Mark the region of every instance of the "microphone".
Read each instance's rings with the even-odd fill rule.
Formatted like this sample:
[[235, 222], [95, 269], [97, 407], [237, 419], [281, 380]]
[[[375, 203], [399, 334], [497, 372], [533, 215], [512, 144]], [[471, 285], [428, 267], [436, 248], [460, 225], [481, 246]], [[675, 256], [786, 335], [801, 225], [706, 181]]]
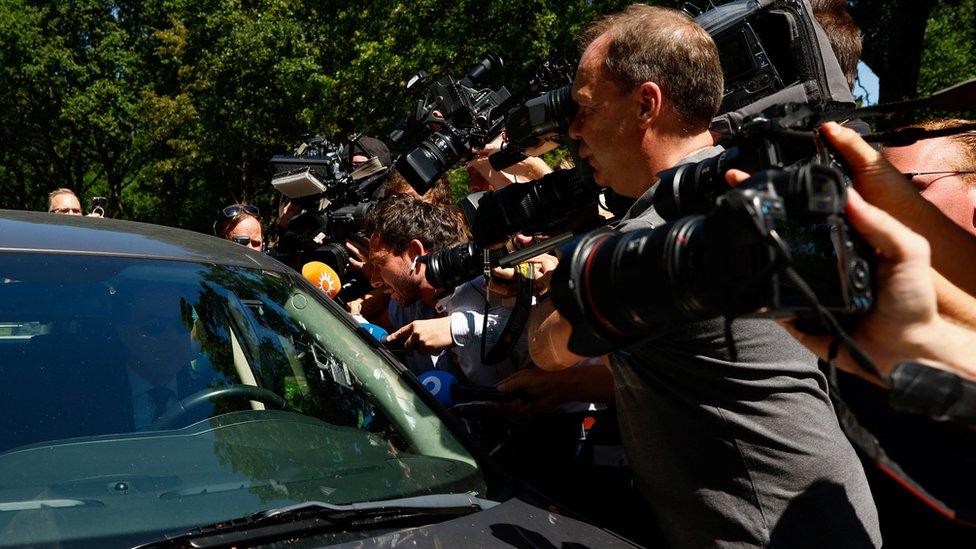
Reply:
[[341, 289], [342, 285], [341, 281], [337, 273], [331, 267], [320, 261], [312, 261], [302, 266], [302, 275], [314, 285], [331, 298], [335, 298]]
[[440, 370], [430, 370], [419, 375], [418, 377], [421, 383], [435, 398], [439, 402], [446, 407], [449, 408], [455, 404], [453, 393], [454, 388], [458, 383], [456, 377], [448, 372]]
[[443, 370], [429, 370], [417, 376], [420, 382], [435, 398], [440, 403], [449, 408], [457, 404], [472, 402], [508, 402], [516, 400], [526, 400], [531, 397], [522, 393], [504, 393], [490, 387], [483, 387], [461, 384], [453, 374]]
[[402, 351], [404, 350], [402, 341], [396, 341], [390, 342], [389, 339], [388, 332], [383, 328], [375, 324], [369, 323], [361, 323], [360, 326], [364, 329], [379, 342], [385, 346], [389, 351]]

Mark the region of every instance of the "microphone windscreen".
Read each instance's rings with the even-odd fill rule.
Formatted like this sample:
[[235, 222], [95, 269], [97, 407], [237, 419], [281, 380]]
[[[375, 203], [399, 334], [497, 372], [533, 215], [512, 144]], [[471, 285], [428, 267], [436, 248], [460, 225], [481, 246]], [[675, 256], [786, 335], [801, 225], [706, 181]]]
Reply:
[[364, 329], [379, 342], [383, 343], [388, 334], [386, 330], [378, 325], [366, 322], [359, 325]]
[[441, 370], [430, 370], [419, 375], [418, 378], [423, 386], [442, 404], [446, 407], [450, 407], [454, 405], [454, 401], [452, 393], [454, 386], [458, 383], [456, 378], [448, 372]]
[[335, 297], [341, 289], [341, 282], [337, 273], [329, 266], [322, 262], [317, 261], [313, 261], [305, 264], [302, 268], [302, 273], [305, 278], [325, 293], [331, 298]]

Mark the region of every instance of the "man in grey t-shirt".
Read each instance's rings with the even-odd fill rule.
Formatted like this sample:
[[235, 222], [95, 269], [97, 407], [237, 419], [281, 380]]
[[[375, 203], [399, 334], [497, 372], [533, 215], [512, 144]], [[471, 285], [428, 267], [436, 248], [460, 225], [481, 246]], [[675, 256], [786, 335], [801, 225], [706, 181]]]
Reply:
[[[677, 326], [610, 355], [622, 436], [632, 465], [670, 543], [683, 547], [724, 546], [880, 546], [876, 511], [860, 463], [839, 428], [814, 357], [772, 321], [739, 319], [730, 325], [728, 338], [722, 318]], [[711, 38], [691, 18], [673, 10], [636, 5], [596, 22], [584, 36], [587, 45], [580, 62], [572, 93], [580, 108], [568, 133], [581, 142], [580, 155], [592, 165], [596, 181], [620, 194], [638, 199], [617, 229], [624, 231], [656, 226], [661, 220], [649, 203], [656, 173], [679, 163], [701, 159], [717, 153], [707, 129], [721, 102], [723, 87], [717, 50]], [[632, 291], [668, 291], [661, 288], [636, 288]]]

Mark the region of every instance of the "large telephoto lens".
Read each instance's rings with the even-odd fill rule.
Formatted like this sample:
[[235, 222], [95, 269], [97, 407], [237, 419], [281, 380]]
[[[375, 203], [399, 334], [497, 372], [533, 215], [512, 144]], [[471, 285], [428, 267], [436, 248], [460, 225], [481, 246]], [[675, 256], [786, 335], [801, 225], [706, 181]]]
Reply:
[[[451, 289], [471, 280], [483, 272], [484, 268], [484, 249], [473, 242], [470, 242], [428, 254], [424, 260], [426, 264], [425, 277], [429, 284], [435, 288], [444, 289]], [[500, 258], [505, 255], [505, 249], [497, 249], [488, 251], [490, 264], [495, 265]]]
[[580, 216], [590, 213], [596, 214], [596, 206], [599, 189], [593, 182], [583, 177], [577, 169], [565, 169], [552, 172], [537, 180], [527, 184], [510, 185], [500, 190], [471, 195], [462, 201], [461, 205], [475, 242], [485, 246], [501, 242], [517, 233], [547, 232]]
[[624, 233], [600, 232], [587, 234], [563, 256], [553, 280], [555, 306], [567, 319], [579, 319], [610, 341], [625, 342], [658, 326], [681, 319], [699, 317], [707, 311], [707, 296], [700, 295], [703, 274], [699, 268], [706, 243], [703, 237], [704, 216], [695, 216], [681, 219], [657, 228]]
[[432, 134], [415, 148], [398, 159], [396, 166], [397, 170], [419, 195], [425, 194], [440, 178], [445, 172], [460, 160], [465, 150], [464, 144], [454, 134], [443, 132], [437, 132]]
[[725, 179], [725, 172], [732, 168], [739, 167], [741, 156], [738, 148], [733, 148], [700, 162], [683, 164], [658, 173], [659, 182], [653, 197], [654, 210], [665, 220], [672, 220], [683, 216], [705, 214], [714, 207], [718, 198], [731, 189]]

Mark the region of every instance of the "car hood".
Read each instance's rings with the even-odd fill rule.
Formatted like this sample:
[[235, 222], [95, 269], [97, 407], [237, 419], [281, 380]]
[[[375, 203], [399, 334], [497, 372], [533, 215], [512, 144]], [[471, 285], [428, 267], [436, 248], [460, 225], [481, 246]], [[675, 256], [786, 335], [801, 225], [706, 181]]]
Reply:
[[[565, 548], [572, 547], [629, 548], [635, 545], [609, 532], [586, 523], [540, 509], [517, 498], [513, 498], [492, 508], [455, 519], [431, 525], [395, 531], [369, 538], [332, 546], [351, 549], [404, 547], [480, 547]], [[315, 546], [315, 537], [302, 540], [300, 546]], [[323, 541], [329, 538], [319, 538]]]

